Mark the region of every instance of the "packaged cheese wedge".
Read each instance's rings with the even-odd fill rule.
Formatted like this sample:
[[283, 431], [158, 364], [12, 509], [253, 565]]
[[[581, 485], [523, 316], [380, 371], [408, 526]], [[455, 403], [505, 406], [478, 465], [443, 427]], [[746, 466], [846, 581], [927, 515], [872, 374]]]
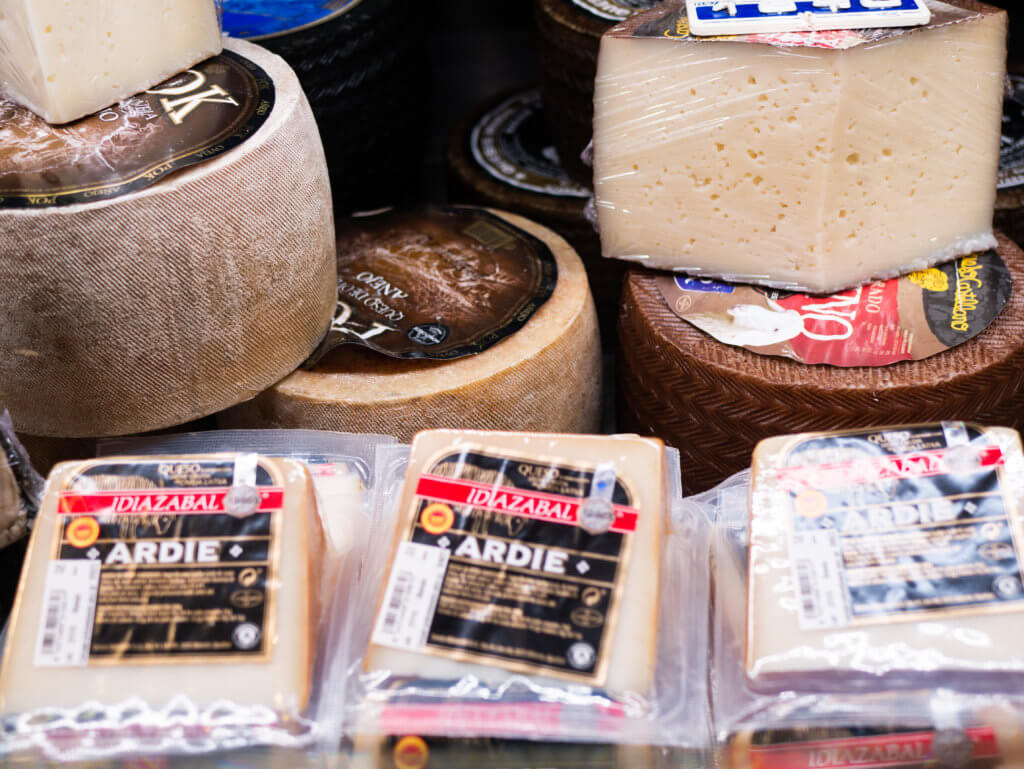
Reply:
[[703, 557], [691, 559], [689, 544], [707, 537], [707, 521], [681, 519], [671, 531], [669, 494], [679, 469], [665, 466], [675, 458], [658, 441], [631, 436], [593, 436], [434, 430], [416, 435], [395, 509], [378, 511], [395, 521], [392, 541], [379, 543], [379, 582], [366, 574], [366, 603], [349, 641], [343, 709], [346, 734], [362, 737], [404, 734], [617, 743], [693, 744], [705, 737], [706, 568]]
[[944, 423], [788, 436], [761, 441], [754, 453], [749, 508], [749, 584], [746, 615], [744, 663], [747, 675], [756, 687], [787, 685], [806, 690], [850, 686], [904, 685], [908, 683], [1003, 690], [1024, 680], [1024, 651], [1016, 639], [1024, 625], [1022, 510], [1024, 467], [1020, 438], [1013, 430], [948, 421]]
[[306, 717], [314, 690], [314, 655], [318, 644], [319, 574], [323, 543], [312, 479], [305, 466], [291, 460], [227, 453], [165, 456], [113, 457], [62, 464], [51, 473], [30, 545], [6, 640], [0, 680], [0, 712], [4, 720], [3, 753], [35, 752], [56, 760], [104, 758], [144, 751], [150, 753], [198, 752], [263, 743], [288, 744], [308, 739], [313, 729]]

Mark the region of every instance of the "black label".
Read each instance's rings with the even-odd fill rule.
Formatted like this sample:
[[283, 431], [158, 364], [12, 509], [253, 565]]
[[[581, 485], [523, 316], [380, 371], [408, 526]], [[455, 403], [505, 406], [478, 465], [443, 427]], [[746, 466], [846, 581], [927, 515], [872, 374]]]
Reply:
[[1012, 291], [1012, 274], [997, 252], [992, 250], [978, 255], [968, 256], [935, 268], [946, 276], [945, 282], [922, 292], [923, 307], [928, 326], [939, 341], [951, 348], [972, 338], [988, 327], [1004, 307]]

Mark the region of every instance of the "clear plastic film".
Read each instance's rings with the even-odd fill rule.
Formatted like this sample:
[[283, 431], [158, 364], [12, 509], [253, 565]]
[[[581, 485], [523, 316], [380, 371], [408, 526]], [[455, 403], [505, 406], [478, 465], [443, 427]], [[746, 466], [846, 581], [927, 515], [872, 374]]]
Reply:
[[250, 453], [208, 453], [187, 455], [111, 457], [62, 464], [49, 476], [9, 625], [0, 672], [0, 759], [7, 765], [36, 765], [41, 761], [69, 762], [167, 754], [198, 754], [263, 745], [296, 748], [314, 744], [317, 732], [312, 714], [320, 692], [315, 662], [321, 642], [320, 621], [324, 544], [312, 479], [303, 463]]
[[595, 91], [593, 159], [596, 208], [603, 255], [693, 275], [816, 293], [832, 292], [915, 271], [996, 245], [991, 226], [998, 166], [1006, 51], [1006, 12], [962, 0], [927, 0], [933, 18], [927, 26], [897, 29], [797, 32], [699, 38], [689, 32], [686, 5], [678, 0], [633, 16], [602, 37]]
[[40, 504], [43, 486], [43, 480], [33, 467], [26, 451], [19, 441], [8, 413], [3, 410], [0, 414], [0, 549], [20, 539], [27, 534], [33, 523]]
[[444, 431], [429, 431], [418, 435], [405, 468], [396, 454], [392, 479], [405, 478], [402, 486], [382, 480], [378, 487], [379, 516], [389, 536], [375, 537], [357, 601], [347, 598], [349, 639], [330, 676], [332, 690], [340, 693], [320, 721], [339, 723], [360, 756], [388, 735], [444, 736], [450, 738], [677, 746], [699, 751], [707, 746], [706, 654], [708, 594], [705, 561], [709, 520], [671, 502], [669, 476], [679, 474], [674, 455], [655, 441], [628, 436], [603, 437]]

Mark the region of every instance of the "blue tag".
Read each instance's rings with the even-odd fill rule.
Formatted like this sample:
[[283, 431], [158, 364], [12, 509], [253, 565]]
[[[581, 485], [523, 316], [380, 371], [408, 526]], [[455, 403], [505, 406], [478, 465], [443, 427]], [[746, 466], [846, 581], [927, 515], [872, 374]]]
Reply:
[[697, 292], [730, 294], [734, 292], [734, 287], [727, 283], [706, 279], [694, 279], [681, 276], [674, 276], [675, 281], [677, 286], [680, 290]]
[[278, 35], [306, 26], [314, 25], [347, 10], [360, 0], [224, 0], [223, 11], [224, 32], [233, 37], [247, 39], [256, 39]]
[[720, 35], [736, 35], [781, 32], [803, 32], [819, 30], [856, 29], [915, 26], [926, 24], [930, 21], [931, 12], [922, 0], [689, 0], [687, 7], [690, 32], [697, 36]]

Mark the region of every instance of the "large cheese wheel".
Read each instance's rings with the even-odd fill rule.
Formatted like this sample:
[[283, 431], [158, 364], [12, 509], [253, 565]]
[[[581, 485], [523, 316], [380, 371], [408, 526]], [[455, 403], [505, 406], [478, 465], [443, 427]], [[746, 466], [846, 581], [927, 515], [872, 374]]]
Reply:
[[748, 466], [756, 442], [775, 435], [804, 432], [949, 420], [961, 420], [1020, 428], [1024, 425], [1024, 253], [1000, 232], [998, 252], [1013, 274], [1014, 289], [1003, 311], [987, 329], [970, 341], [930, 358], [879, 367], [840, 368], [823, 365], [806, 365], [785, 358], [761, 355], [719, 342], [675, 315], [662, 297], [655, 272], [635, 270], [628, 274], [620, 307], [619, 408], [620, 428], [658, 437], [681, 452], [684, 487], [688, 493], [702, 492]]
[[169, 176], [142, 191], [100, 202], [34, 210], [0, 208], [0, 395], [19, 430], [36, 436], [91, 437], [150, 431], [208, 415], [253, 396], [294, 370], [311, 353], [330, 325], [336, 298], [336, 269], [330, 192], [322, 147], [310, 108], [295, 76], [283, 60], [252, 44], [230, 40], [226, 47], [260, 65], [274, 81], [277, 97], [270, 117], [252, 137], [232, 151]]
[[222, 427], [267, 427], [323, 429], [393, 435], [406, 442], [422, 429], [445, 428], [585, 433], [598, 430], [601, 387], [600, 347], [595, 310], [582, 262], [565, 240], [546, 228], [513, 214], [492, 212], [548, 244], [556, 259], [559, 277], [553, 294], [521, 330], [481, 353], [449, 361], [396, 359], [353, 344], [334, 349], [311, 370], [299, 370], [255, 399], [221, 415], [217, 420]]

